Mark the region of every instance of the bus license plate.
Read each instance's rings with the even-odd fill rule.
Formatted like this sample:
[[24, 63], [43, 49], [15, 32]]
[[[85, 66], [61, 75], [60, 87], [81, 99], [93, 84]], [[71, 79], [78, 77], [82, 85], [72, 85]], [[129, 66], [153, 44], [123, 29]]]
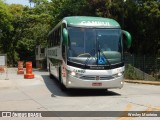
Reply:
[[102, 83], [92, 83], [92, 86], [102, 86]]

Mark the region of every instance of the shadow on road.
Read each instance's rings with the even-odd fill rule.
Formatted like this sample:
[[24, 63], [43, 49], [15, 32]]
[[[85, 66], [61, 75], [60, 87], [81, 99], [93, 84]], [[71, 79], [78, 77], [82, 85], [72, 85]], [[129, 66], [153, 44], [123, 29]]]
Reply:
[[44, 81], [44, 82], [49, 90], [52, 94], [51, 96], [54, 97], [59, 96], [76, 97], [81, 96], [81, 97], [85, 96], [83, 97], [90, 96], [120, 96], [120, 94], [118, 94], [118, 93], [107, 90], [103, 90], [91, 89], [68, 89], [67, 91], [63, 91], [61, 90], [59, 81], [55, 79], [49, 79], [51, 78], [47, 75], [42, 75], [42, 77]]

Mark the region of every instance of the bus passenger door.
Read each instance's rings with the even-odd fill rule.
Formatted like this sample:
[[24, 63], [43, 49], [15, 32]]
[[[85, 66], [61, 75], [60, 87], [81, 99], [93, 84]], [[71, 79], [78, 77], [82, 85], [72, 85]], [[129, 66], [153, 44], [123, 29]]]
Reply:
[[60, 72], [61, 79], [60, 77], [61, 80], [61, 83], [64, 84], [66, 83], [66, 46], [64, 45], [62, 45], [62, 64]]

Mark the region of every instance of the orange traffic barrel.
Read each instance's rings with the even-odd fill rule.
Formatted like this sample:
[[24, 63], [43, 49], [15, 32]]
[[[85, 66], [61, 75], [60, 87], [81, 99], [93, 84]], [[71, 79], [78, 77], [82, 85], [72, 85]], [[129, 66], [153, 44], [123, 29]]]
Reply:
[[18, 69], [17, 74], [24, 74], [23, 65], [23, 61], [18, 61]]
[[32, 62], [26, 62], [26, 75], [25, 73], [24, 78], [29, 79], [30, 79], [34, 78], [34, 74], [32, 72]]
[[0, 66], [0, 73], [4, 73], [5, 71], [5, 66]]

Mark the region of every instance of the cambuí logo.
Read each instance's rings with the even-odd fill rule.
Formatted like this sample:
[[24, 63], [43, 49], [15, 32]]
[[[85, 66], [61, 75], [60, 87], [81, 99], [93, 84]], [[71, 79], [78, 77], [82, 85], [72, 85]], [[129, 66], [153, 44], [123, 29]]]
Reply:
[[105, 22], [97, 21], [83, 21], [82, 20], [81, 25], [100, 25], [107, 26], [111, 26], [109, 22]]

